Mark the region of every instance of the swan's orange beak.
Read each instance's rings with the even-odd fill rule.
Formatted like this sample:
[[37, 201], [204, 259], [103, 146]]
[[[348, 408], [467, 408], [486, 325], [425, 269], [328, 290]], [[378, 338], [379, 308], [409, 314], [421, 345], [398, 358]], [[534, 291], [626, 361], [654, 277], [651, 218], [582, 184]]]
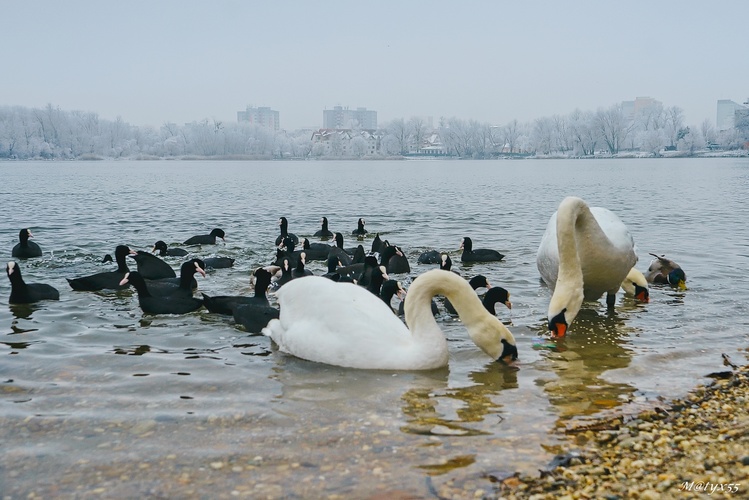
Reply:
[[552, 334], [552, 338], [560, 338], [565, 336], [568, 326], [564, 313], [567, 311], [564, 308], [561, 312], [549, 320], [548, 327]]

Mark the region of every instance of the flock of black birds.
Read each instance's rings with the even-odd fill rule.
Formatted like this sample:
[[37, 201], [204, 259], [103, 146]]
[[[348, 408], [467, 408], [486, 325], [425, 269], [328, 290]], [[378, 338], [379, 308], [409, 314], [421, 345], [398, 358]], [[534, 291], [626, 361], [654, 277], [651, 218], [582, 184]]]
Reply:
[[[147, 314], [185, 314], [205, 307], [209, 312], [233, 317], [235, 322], [251, 333], [259, 333], [271, 319], [279, 317], [279, 310], [270, 303], [267, 293], [280, 287], [289, 281], [313, 274], [305, 265], [312, 261], [325, 261], [328, 269], [323, 276], [338, 282], [354, 282], [380, 297], [389, 307], [395, 295], [402, 300], [393, 313], [402, 315], [406, 292], [400, 281], [389, 278], [389, 274], [405, 274], [412, 271], [403, 249], [382, 239], [377, 232], [368, 251], [361, 245], [345, 248], [343, 233], [329, 231], [327, 217], [321, 218], [321, 228], [312, 236], [321, 240], [333, 240], [333, 244], [300, 239], [288, 230], [288, 220], [281, 216], [279, 223], [280, 233], [275, 241], [276, 255], [271, 265], [254, 269], [250, 281], [254, 283], [254, 295], [227, 295], [213, 296], [203, 293], [201, 298], [194, 296], [198, 286], [195, 274], [206, 275], [206, 270], [233, 267], [234, 259], [226, 257], [192, 258], [182, 263], [178, 274], [162, 257], [187, 257], [191, 252], [181, 248], [170, 247], [162, 240], [157, 241], [150, 252], [132, 249], [125, 245], [116, 246], [114, 259], [107, 254], [102, 262], [114, 261], [117, 269], [85, 276], [66, 279], [73, 291], [122, 290], [132, 286], [136, 291], [140, 308]], [[11, 286], [9, 304], [27, 304], [45, 300], [60, 300], [59, 291], [50, 285], [41, 283], [27, 283], [23, 280], [19, 263], [11, 260], [5, 267]], [[495, 304], [500, 303], [511, 309], [509, 294], [503, 287], [492, 287], [484, 275], [477, 275], [468, 280], [473, 289], [487, 288], [482, 301], [488, 311], [495, 315]], [[461, 262], [483, 262], [500, 261], [505, 256], [494, 250], [474, 249], [470, 237], [463, 237]], [[18, 243], [13, 247], [12, 256], [19, 260], [41, 257], [42, 251], [38, 244], [30, 240], [33, 236], [29, 229], [21, 229]], [[419, 264], [439, 264], [440, 269], [451, 271], [452, 261], [448, 254], [432, 250], [421, 254], [418, 259]], [[183, 242], [185, 246], [212, 245], [225, 238], [225, 231], [216, 227], [210, 234], [194, 236]], [[350, 233], [360, 241], [369, 235], [363, 218], [359, 218], [356, 229]], [[458, 314], [446, 298], [443, 306], [450, 315]], [[130, 271], [127, 258], [135, 260], [137, 271]], [[431, 309], [435, 315], [439, 315], [439, 308], [433, 300]]]

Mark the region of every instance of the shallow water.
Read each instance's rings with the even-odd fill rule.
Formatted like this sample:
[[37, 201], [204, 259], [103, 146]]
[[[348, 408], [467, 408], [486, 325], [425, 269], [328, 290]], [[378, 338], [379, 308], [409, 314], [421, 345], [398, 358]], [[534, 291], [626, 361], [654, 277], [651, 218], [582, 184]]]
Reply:
[[[45, 255], [20, 263], [26, 282], [46, 282], [61, 290], [61, 300], [27, 307], [8, 306], [9, 282], [0, 279], [0, 475], [6, 493], [24, 496], [30, 492], [81, 495], [104, 485], [112, 496], [185, 494], [179, 475], [192, 470], [195, 490], [220, 495], [278, 484], [263, 495], [300, 497], [374, 493], [385, 487], [424, 495], [444, 482], [544, 468], [554, 454], [554, 428], [613, 410], [630, 411], [684, 394], [710, 372], [722, 370], [722, 352], [741, 362], [749, 335], [747, 313], [749, 238], [747, 233], [749, 165], [748, 159], [662, 159], [642, 160], [267, 162], [1, 162], [0, 204], [5, 213], [0, 230], [0, 253], [8, 260], [21, 228], [30, 227]], [[469, 340], [460, 322], [443, 315], [439, 322], [450, 342], [450, 368], [426, 373], [359, 371], [314, 364], [278, 353], [266, 337], [248, 335], [229, 319], [202, 311], [182, 316], [143, 316], [132, 293], [73, 292], [64, 279], [111, 269], [99, 261], [119, 243], [148, 251], [158, 238], [173, 245], [219, 226], [227, 232], [227, 243], [196, 248], [194, 254], [234, 256], [235, 268], [215, 270], [199, 281], [200, 290], [212, 295], [250, 293], [249, 272], [273, 260], [278, 217], [287, 216], [291, 233], [310, 237], [319, 227], [319, 217], [328, 216], [331, 230], [343, 232], [348, 247], [360, 243], [349, 236], [362, 216], [369, 231], [405, 248], [413, 270], [403, 281], [437, 266], [416, 264], [417, 256], [428, 248], [452, 252], [454, 267], [465, 276], [482, 274], [511, 292], [512, 311], [499, 306], [497, 313], [518, 339], [519, 370], [503, 368], [486, 357]], [[672, 257], [687, 271], [688, 291], [652, 287], [650, 304], [643, 305], [619, 296], [614, 314], [601, 302], [586, 305], [557, 349], [534, 349], [532, 339], [543, 332], [550, 291], [540, 283], [534, 255], [550, 214], [567, 194], [615, 211], [628, 226], [638, 245], [639, 269], [646, 270], [652, 252]], [[463, 236], [507, 255], [504, 262], [461, 266], [457, 249]], [[146, 475], [144, 464], [162, 467], [162, 474]], [[307, 267], [321, 273], [322, 262]], [[181, 258], [167, 259], [177, 269]], [[369, 250], [372, 237], [360, 242]]]

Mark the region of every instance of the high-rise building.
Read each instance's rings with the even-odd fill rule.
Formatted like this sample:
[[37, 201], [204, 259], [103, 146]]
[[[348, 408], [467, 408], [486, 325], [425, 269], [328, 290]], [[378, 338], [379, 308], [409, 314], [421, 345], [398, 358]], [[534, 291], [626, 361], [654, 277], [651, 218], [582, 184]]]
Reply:
[[746, 107], [731, 100], [717, 100], [717, 114], [716, 123], [718, 131], [728, 130], [734, 128], [736, 124], [736, 112], [747, 109]]
[[328, 129], [360, 129], [375, 130], [377, 127], [377, 112], [361, 107], [351, 110], [340, 106], [336, 106], [331, 110], [323, 110], [323, 128]]
[[264, 127], [269, 128], [275, 131], [279, 131], [280, 125], [279, 112], [271, 109], [268, 107], [256, 107], [247, 106], [246, 111], [237, 111], [237, 122], [248, 122], [252, 124]]
[[621, 106], [624, 117], [629, 120], [634, 120], [637, 116], [652, 106], [662, 105], [662, 103], [650, 97], [638, 97], [633, 101], [622, 101]]

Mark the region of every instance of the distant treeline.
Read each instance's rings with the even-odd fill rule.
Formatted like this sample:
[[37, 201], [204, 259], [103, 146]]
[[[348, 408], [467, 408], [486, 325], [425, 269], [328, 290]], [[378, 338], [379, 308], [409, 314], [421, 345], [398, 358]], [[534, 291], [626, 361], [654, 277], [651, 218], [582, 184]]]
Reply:
[[454, 118], [441, 118], [437, 127], [429, 127], [421, 118], [395, 119], [377, 131], [350, 131], [346, 134], [316, 134], [314, 130], [276, 131], [246, 123], [229, 123], [208, 119], [183, 125], [165, 123], [159, 128], [130, 125], [118, 117], [115, 121], [102, 119], [94, 112], [66, 111], [49, 104], [42, 109], [13, 106], [0, 106], [0, 159], [195, 158], [252, 159], [301, 158], [384, 158], [424, 154], [466, 158], [488, 158], [519, 155], [554, 156], [591, 156], [602, 153], [613, 155], [630, 152], [656, 156], [675, 151], [688, 155], [708, 149], [738, 150], [749, 142], [749, 128], [738, 128], [718, 133], [707, 120], [699, 126], [685, 126], [681, 108], [655, 106], [631, 120], [626, 119], [619, 105], [593, 112], [575, 111], [567, 115], [539, 118], [530, 123], [520, 123], [516, 120], [501, 126]]

